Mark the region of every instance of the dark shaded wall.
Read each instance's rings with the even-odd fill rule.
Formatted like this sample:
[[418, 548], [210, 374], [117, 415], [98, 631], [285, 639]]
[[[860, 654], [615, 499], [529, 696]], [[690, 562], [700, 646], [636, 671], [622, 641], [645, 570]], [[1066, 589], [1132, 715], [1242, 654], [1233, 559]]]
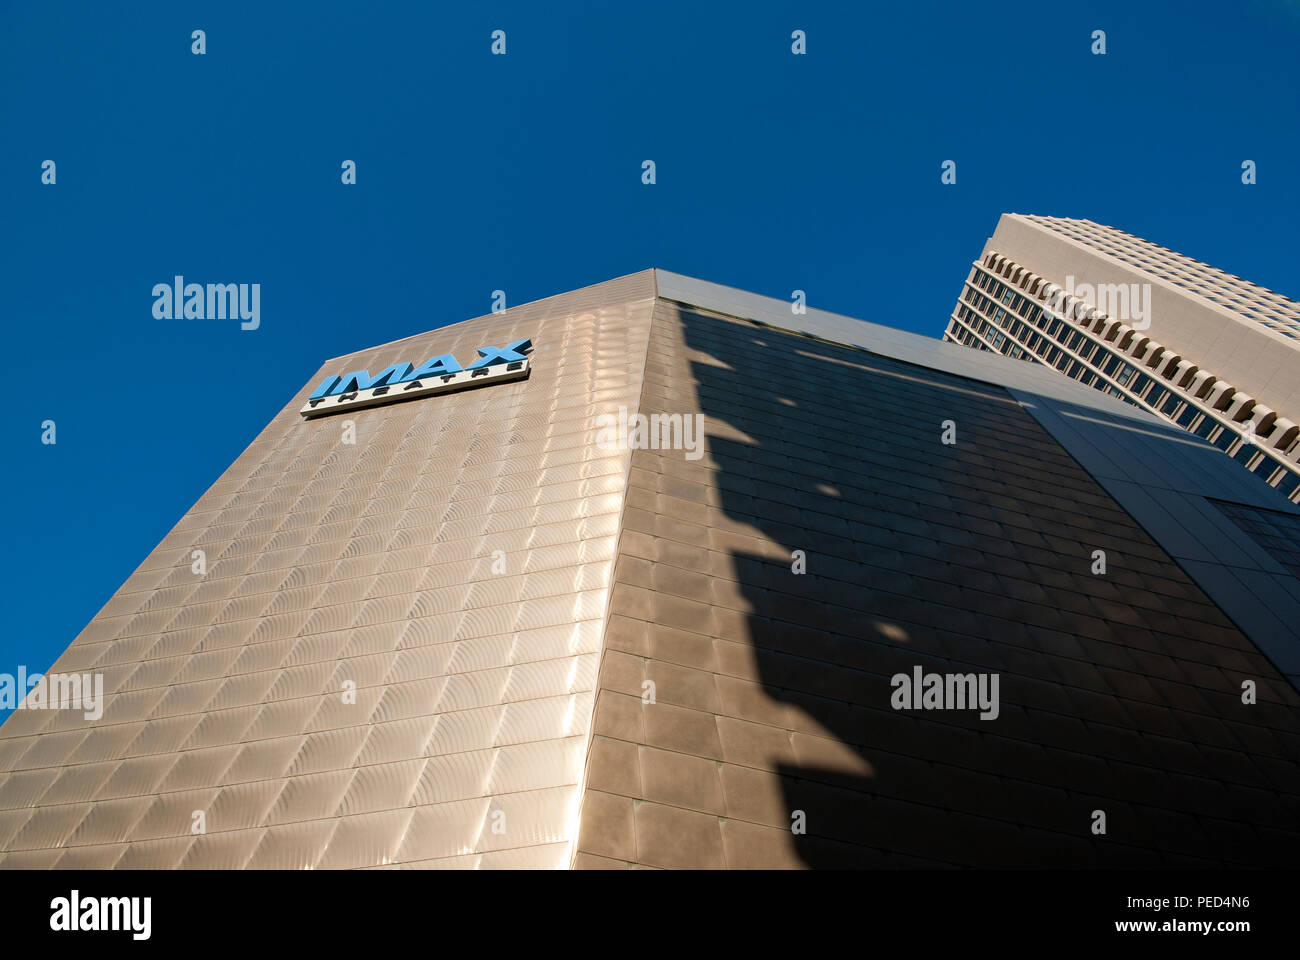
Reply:
[[[1291, 864], [1300, 853], [1300, 699], [1270, 664], [1148, 536], [1006, 392], [995, 387], [742, 322], [692, 312], [661, 301], [656, 306], [641, 411], [706, 415], [707, 454], [693, 463], [674, 450], [634, 452], [601, 671], [576, 867], [1185, 866]], [[894, 711], [889, 678], [918, 666], [938, 673], [997, 672], [1001, 714], [985, 721], [973, 710]], [[1241, 682], [1258, 683], [1259, 704], [1242, 704]], [[956, 446], [939, 442], [944, 420], [956, 421]], [[1089, 572], [1096, 549], [1107, 552], [1107, 573]], [[1106, 811], [1106, 835], [1092, 834], [1094, 810]], [[790, 570], [795, 550], [806, 551], [807, 573]], [[807, 833], [791, 833], [793, 812], [802, 810]], [[641, 702], [646, 680], [655, 683], [655, 703]]]

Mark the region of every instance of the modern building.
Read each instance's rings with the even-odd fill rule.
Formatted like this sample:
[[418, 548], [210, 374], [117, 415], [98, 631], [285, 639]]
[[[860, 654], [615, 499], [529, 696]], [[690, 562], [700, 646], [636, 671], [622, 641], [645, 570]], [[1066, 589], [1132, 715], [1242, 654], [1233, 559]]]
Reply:
[[326, 361], [108, 601], [46, 675], [103, 677], [102, 713], [25, 705], [0, 726], [0, 868], [579, 868], [1260, 866], [1300, 857], [1300, 552], [1300, 510], [1203, 441], [1130, 404], [1026, 363], [668, 273], [650, 270]]
[[1085, 220], [1005, 214], [970, 272], [945, 334], [946, 340], [1053, 367], [1070, 377], [1142, 407], [1208, 441], [1296, 503], [1300, 497], [1300, 303], [1122, 231]]

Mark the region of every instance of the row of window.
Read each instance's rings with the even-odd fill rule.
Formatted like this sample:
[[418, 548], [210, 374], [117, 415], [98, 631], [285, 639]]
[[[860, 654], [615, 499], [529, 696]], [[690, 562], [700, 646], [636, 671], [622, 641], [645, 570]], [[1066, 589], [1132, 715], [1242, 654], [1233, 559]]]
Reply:
[[[1231, 309], [1293, 339], [1300, 339], [1300, 320], [1294, 302], [1274, 292], [1179, 254], [1112, 228], [1078, 221], [1033, 217], [1032, 219], [1070, 238], [1078, 240], [1152, 275], [1158, 276]], [[1117, 246], [1116, 237], [1123, 238]]]
[[[1147, 407], [1220, 448], [1276, 488], [1287, 478], [1283, 491], [1294, 502], [1300, 502], [1300, 473], [1254, 444], [1245, 443], [1235, 428], [1221, 422], [1144, 372], [1091, 336], [1057, 317], [1044, 314], [1040, 307], [982, 269], [977, 269], [962, 298], [969, 306], [960, 304], [949, 339], [974, 347], [991, 350], [1014, 358], [1049, 364], [1072, 378], [1131, 403]], [[1299, 436], [1286, 452], [1300, 446]]]

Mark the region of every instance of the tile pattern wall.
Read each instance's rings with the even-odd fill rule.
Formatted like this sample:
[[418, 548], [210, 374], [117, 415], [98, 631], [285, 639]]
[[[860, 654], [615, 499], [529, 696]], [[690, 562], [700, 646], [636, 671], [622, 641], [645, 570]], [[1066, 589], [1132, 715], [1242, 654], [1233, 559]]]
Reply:
[[[70, 711], [18, 711], [0, 729], [0, 867], [500, 867], [1288, 864], [1300, 851], [1300, 728], [1297, 695], [1184, 573], [1003, 388], [657, 301], [647, 272], [328, 362], [163, 541], [51, 670], [102, 672], [110, 698], [99, 722]], [[325, 374], [474, 349], [529, 335], [536, 344], [530, 381], [302, 422], [296, 410]], [[592, 444], [596, 415], [640, 404], [645, 412], [705, 413], [709, 443], [701, 461], [667, 449], [629, 455]], [[892, 711], [889, 676], [920, 666], [927, 672], [998, 671], [1002, 711], [988, 722], [967, 711]], [[1259, 704], [1241, 704], [1241, 680], [1257, 681]], [[1107, 551], [1107, 575], [1090, 574], [1093, 549]], [[958, 444], [939, 444], [940, 422], [954, 420]], [[1095, 809], [1107, 811], [1107, 836], [1090, 834]], [[339, 443], [344, 418], [356, 422], [356, 446]], [[193, 549], [207, 551], [206, 575], [191, 572]], [[205, 812], [207, 834], [191, 833], [193, 811]], [[807, 833], [791, 834], [791, 811], [802, 811]], [[792, 551], [806, 553], [807, 573], [792, 573]]]
[[[1247, 532], [1266, 552], [1300, 579], [1300, 517], [1271, 510], [1226, 501], [1212, 500], [1211, 502], [1243, 530]], [[1300, 624], [1295, 628], [1300, 632]]]
[[[634, 452], [599, 683], [576, 867], [1091, 866], [1132, 867], [1291, 864], [1300, 852], [1300, 697], [1178, 566], [1006, 391], [996, 386], [659, 302], [656, 308], [641, 411], [706, 414], [707, 454], [695, 463], [673, 450]], [[1001, 713], [989, 721], [962, 710], [893, 710], [890, 677], [920, 665], [926, 673], [997, 672]], [[1259, 703], [1242, 704], [1241, 683], [1257, 683]], [[957, 444], [939, 442], [945, 420], [955, 422]], [[1098, 549], [1106, 553], [1106, 575], [1090, 572]], [[796, 550], [806, 552], [806, 574], [791, 572]], [[792, 811], [802, 811], [807, 833], [792, 833]], [[1092, 833], [1097, 809], [1106, 814], [1106, 835]], [[642, 702], [646, 681], [653, 683], [655, 703]]]
[[[564, 867], [569, 865], [628, 456], [589, 443], [595, 416], [639, 396], [654, 289], [649, 271], [330, 361], [295, 397], [165, 538], [52, 667], [53, 672], [103, 672], [108, 697], [102, 719], [90, 721], [77, 711], [17, 710], [0, 729], [0, 867], [174, 868]], [[297, 411], [324, 376], [450, 353], [468, 363], [478, 348], [526, 337], [535, 344], [530, 380], [302, 421]], [[191, 570], [196, 548], [206, 552], [206, 575]], [[341, 442], [345, 419], [355, 422], [356, 444]], [[206, 834], [193, 835], [194, 811], [206, 816]]]

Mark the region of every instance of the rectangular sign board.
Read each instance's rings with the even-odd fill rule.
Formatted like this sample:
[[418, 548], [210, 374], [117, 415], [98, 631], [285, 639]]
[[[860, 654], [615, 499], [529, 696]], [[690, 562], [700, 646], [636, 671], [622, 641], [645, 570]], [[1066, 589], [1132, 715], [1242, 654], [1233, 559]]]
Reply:
[[[413, 371], [409, 364], [393, 367], [372, 379], [364, 370], [342, 377], [333, 377], [323, 383], [300, 410], [301, 417], [312, 419], [344, 410], [358, 409], [456, 391], [481, 386], [525, 379], [529, 376], [530, 360], [508, 347], [512, 358], [501, 362], [482, 362], [462, 370], [451, 357], [436, 358], [420, 370]], [[487, 348], [499, 355], [508, 352], [495, 348]], [[377, 386], [361, 386], [378, 380]]]

